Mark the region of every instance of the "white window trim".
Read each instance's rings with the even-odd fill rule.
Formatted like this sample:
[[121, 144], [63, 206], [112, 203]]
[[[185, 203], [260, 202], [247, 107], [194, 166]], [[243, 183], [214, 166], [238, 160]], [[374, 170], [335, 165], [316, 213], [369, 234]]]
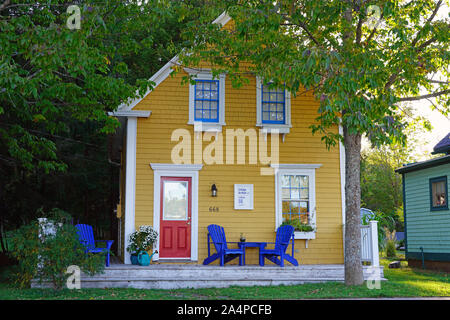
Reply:
[[[191, 216], [191, 254], [190, 261], [198, 261], [198, 198], [199, 176], [199, 170], [201, 170], [204, 165], [194, 164], [190, 165], [182, 164], [169, 164], [151, 163], [150, 165], [154, 172], [154, 198], [153, 227], [158, 233], [160, 236], [160, 210], [161, 206], [160, 199], [160, 189], [161, 177], [165, 176], [174, 177], [190, 177], [192, 180], [192, 191], [191, 195], [192, 199]], [[155, 254], [152, 258], [156, 261], [159, 260], [159, 254]], [[155, 244], [156, 248], [159, 248], [159, 241]]]
[[210, 69], [198, 69], [184, 68], [185, 71], [195, 79], [202, 80], [219, 80], [219, 121], [216, 123], [207, 122], [195, 121], [195, 85], [189, 83], [189, 117], [188, 124], [194, 125], [194, 131], [221, 132], [222, 130], [222, 126], [226, 125], [225, 120], [225, 82], [226, 74], [220, 74], [218, 79], [213, 77]]
[[321, 164], [275, 164], [271, 165], [275, 171], [275, 230], [282, 224], [282, 209], [281, 186], [281, 176], [286, 174], [291, 175], [305, 175], [309, 176], [309, 202], [311, 215], [310, 216], [310, 224], [315, 228], [314, 231], [308, 232], [303, 232], [295, 231], [294, 236], [295, 239], [315, 239], [316, 235], [316, 199], [315, 176], [315, 170], [321, 166]]
[[289, 133], [292, 126], [291, 121], [291, 96], [289, 91], [285, 89], [285, 124], [266, 124], [262, 122], [262, 98], [261, 91], [262, 81], [261, 77], [256, 76], [256, 97], [257, 117], [256, 126], [261, 127], [263, 133], [271, 133], [275, 128], [278, 133], [285, 134]]

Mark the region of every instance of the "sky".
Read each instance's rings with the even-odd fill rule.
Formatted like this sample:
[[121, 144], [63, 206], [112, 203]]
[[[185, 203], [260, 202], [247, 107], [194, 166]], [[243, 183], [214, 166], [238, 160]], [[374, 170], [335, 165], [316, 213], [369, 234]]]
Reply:
[[[430, 158], [434, 146], [450, 132], [450, 118], [446, 117], [436, 110], [432, 110], [430, 101], [425, 100], [421, 100], [408, 104], [414, 108], [414, 116], [422, 116], [429, 120], [433, 128], [431, 131], [426, 131], [420, 135], [422, 144], [416, 147], [415, 154], [418, 158], [417, 160], [426, 160]], [[444, 2], [438, 12], [434, 20], [442, 19], [450, 16], [449, 6]], [[369, 144], [367, 139], [363, 139], [363, 148], [368, 148], [370, 144]], [[432, 79], [439, 80], [445, 80], [439, 74]], [[420, 94], [426, 94], [429, 92], [423, 92]], [[435, 103], [434, 99], [433, 103]]]
[[426, 132], [422, 135], [424, 144], [421, 148], [419, 145], [416, 151], [419, 155], [423, 154], [420, 160], [424, 160], [429, 158], [429, 154], [433, 149], [434, 146], [447, 135], [450, 131], [450, 119], [440, 113], [439, 111], [431, 109], [430, 104], [427, 100], [419, 101], [413, 104], [415, 110], [417, 115], [421, 115], [429, 120], [434, 128], [430, 132]]

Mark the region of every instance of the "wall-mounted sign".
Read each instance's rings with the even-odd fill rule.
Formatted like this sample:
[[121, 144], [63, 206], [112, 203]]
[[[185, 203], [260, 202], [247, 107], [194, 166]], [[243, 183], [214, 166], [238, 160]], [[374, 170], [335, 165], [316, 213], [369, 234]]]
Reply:
[[234, 187], [234, 209], [237, 210], [253, 210], [253, 184], [235, 184]]

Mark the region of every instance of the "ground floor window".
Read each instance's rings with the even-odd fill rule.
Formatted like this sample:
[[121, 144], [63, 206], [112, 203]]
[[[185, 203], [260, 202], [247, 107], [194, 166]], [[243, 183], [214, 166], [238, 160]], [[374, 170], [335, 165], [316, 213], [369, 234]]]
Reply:
[[297, 232], [314, 232], [316, 228], [315, 209], [316, 211], [315, 186], [315, 169], [320, 165], [310, 165], [312, 168], [302, 168], [308, 165], [281, 165], [276, 170], [276, 178], [275, 182], [276, 186], [276, 221], [277, 227], [284, 224], [292, 224]]

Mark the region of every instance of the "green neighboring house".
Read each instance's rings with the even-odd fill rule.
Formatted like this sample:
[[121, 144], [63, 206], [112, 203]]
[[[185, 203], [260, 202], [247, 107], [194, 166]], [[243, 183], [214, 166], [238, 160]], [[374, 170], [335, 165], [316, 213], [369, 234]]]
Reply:
[[442, 154], [442, 156], [426, 161], [409, 164], [397, 169], [396, 172], [402, 174], [403, 186], [405, 232], [405, 256], [410, 266], [446, 271], [450, 271], [450, 220], [449, 197], [450, 163], [450, 133], [434, 147], [433, 154]]

